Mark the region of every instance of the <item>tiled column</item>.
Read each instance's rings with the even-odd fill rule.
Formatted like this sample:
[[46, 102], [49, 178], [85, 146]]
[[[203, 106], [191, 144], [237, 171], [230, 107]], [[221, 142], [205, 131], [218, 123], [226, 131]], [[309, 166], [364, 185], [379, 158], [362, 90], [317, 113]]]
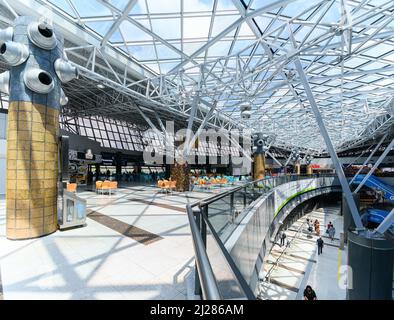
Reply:
[[307, 175], [312, 175], [313, 172], [312, 165], [307, 165]]
[[298, 161], [295, 165], [296, 174], [299, 175], [301, 174], [301, 165]]
[[12, 28], [0, 33], [0, 57], [10, 66], [10, 70], [2, 74], [3, 83], [0, 89], [9, 96], [7, 151], [6, 232], [8, 239], [24, 239], [37, 237], [55, 232], [57, 228], [57, 203], [58, 191], [57, 186], [59, 166], [58, 158], [59, 113], [62, 105], [66, 104], [68, 100], [61, 88], [61, 83], [75, 79], [78, 75], [77, 69], [69, 63], [63, 49], [63, 38], [44, 17], [37, 20], [33, 17], [20, 16], [15, 19]]
[[7, 219], [6, 223], [7, 229], [7, 237], [11, 239], [20, 239], [36, 237], [54, 232], [57, 228], [57, 186], [58, 164], [58, 150], [57, 139], [59, 123], [59, 111], [46, 106], [27, 102], [10, 102], [8, 117], [7, 169]]
[[254, 156], [254, 180], [256, 180], [260, 178], [265, 176], [265, 158], [264, 154], [260, 153], [255, 153]]

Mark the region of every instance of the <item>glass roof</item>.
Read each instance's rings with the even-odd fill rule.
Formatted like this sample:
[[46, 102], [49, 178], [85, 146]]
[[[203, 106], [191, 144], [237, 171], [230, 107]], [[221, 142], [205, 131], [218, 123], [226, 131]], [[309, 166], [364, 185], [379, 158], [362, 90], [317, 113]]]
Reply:
[[[394, 31], [394, 2], [389, 0], [171, 0], [162, 1], [153, 0], [46, 0], [40, 2], [78, 24], [101, 39], [101, 45], [116, 48], [157, 75], [150, 79], [166, 78], [168, 84], [167, 93], [176, 105], [186, 95], [199, 91], [201, 99], [210, 104], [217, 103], [216, 109], [232, 119], [252, 128], [256, 131], [271, 134], [279, 141], [318, 150], [325, 148], [317, 127], [302, 83], [293, 63], [293, 56], [299, 56], [305, 73], [334, 145], [339, 146], [357, 137], [378, 116], [388, 113], [394, 87]], [[245, 121], [241, 119], [240, 105], [251, 105], [252, 113], [250, 120]]]

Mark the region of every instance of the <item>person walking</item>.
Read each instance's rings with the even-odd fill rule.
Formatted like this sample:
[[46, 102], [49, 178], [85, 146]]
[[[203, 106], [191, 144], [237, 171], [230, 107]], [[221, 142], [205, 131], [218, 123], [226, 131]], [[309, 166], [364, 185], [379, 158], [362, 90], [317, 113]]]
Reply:
[[323, 246], [324, 246], [324, 242], [322, 238], [323, 237], [319, 237], [317, 240], [318, 251], [318, 255], [322, 254]]
[[281, 248], [285, 243], [285, 240], [287, 236], [285, 232], [282, 232], [281, 235], [280, 240], [281, 240], [280, 244]]
[[328, 231], [329, 236], [332, 242], [334, 239], [335, 233], [336, 231], [334, 226], [332, 226]]
[[317, 297], [315, 292], [310, 285], [307, 285], [304, 291], [304, 300], [317, 300]]
[[320, 236], [320, 224], [318, 220], [315, 226], [315, 231], [317, 236]]

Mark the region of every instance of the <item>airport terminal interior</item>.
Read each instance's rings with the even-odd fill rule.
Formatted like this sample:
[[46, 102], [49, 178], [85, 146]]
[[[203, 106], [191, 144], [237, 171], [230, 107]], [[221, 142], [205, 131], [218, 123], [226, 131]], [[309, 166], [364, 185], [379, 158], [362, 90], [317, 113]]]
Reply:
[[0, 0], [0, 300], [393, 300], [394, 294], [394, 1], [385, 0]]

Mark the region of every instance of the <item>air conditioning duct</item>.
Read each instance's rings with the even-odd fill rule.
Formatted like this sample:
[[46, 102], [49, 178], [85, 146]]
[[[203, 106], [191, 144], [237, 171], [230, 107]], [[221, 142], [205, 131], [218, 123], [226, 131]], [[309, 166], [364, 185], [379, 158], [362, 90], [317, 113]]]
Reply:
[[30, 41], [40, 48], [47, 50], [53, 50], [56, 46], [56, 37], [54, 33], [53, 29], [51, 25], [43, 22], [40, 23], [36, 21], [29, 24], [27, 31]]
[[13, 40], [13, 28], [11, 27], [10, 27], [0, 30], [0, 44]]
[[241, 111], [241, 116], [243, 120], [250, 119], [251, 115], [251, 111], [250, 110], [246, 110], [242, 112]]
[[27, 59], [29, 55], [29, 51], [27, 47], [25, 45], [11, 41], [7, 41], [7, 42], [1, 44], [0, 47], [0, 56], [5, 62], [11, 66], [16, 66], [21, 64], [25, 62]]
[[43, 70], [36, 68], [31, 68], [26, 70], [23, 77], [24, 79], [25, 85], [31, 90], [37, 93], [43, 94], [47, 94], [53, 90], [54, 86], [54, 84], [52, 76], [47, 72]]
[[64, 89], [61, 89], [60, 98], [60, 104], [63, 106], [67, 104], [69, 100], [68, 101], [68, 97], [65, 94], [63, 90]]
[[56, 60], [54, 65], [55, 71], [60, 80], [64, 83], [70, 81], [70, 80], [78, 78], [78, 70], [76, 67], [72, 66], [70, 62], [67, 61], [60, 58]]
[[9, 89], [10, 75], [9, 71], [7, 71], [0, 74], [0, 91], [6, 94], [9, 94]]
[[257, 140], [256, 144], [257, 146], [262, 147], [264, 144], [264, 140], [260, 139], [258, 140]]

